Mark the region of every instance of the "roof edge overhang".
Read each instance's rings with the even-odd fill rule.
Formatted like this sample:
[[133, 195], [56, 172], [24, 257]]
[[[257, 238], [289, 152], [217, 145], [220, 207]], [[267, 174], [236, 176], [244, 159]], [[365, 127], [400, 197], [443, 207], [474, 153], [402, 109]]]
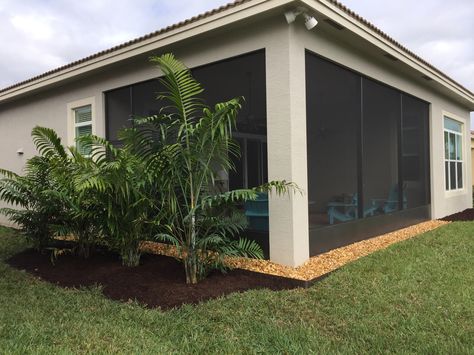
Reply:
[[398, 60], [419, 72], [420, 76], [424, 76], [444, 87], [457, 97], [458, 101], [462, 101], [470, 110], [474, 110], [474, 93], [453, 80], [430, 64], [426, 62], [378, 29], [348, 9], [343, 5], [334, 0], [300, 0], [306, 7], [329, 18], [353, 33], [367, 41]]
[[240, 0], [234, 5], [230, 4], [157, 31], [108, 50], [103, 51], [30, 79], [0, 90], [0, 104], [61, 82], [89, 72], [157, 49], [165, 47], [248, 18], [294, 2], [294, 0]]
[[335, 0], [240, 0], [204, 14], [131, 41], [108, 50], [101, 52], [30, 79], [0, 90], [0, 104], [56, 84], [60, 82], [92, 71], [184, 40], [269, 11], [277, 8], [291, 5], [292, 3], [304, 6], [338, 23], [351, 32], [367, 41], [435, 82], [448, 90], [453, 97], [462, 102], [470, 109], [474, 111], [474, 93], [465, 88], [420, 58]]

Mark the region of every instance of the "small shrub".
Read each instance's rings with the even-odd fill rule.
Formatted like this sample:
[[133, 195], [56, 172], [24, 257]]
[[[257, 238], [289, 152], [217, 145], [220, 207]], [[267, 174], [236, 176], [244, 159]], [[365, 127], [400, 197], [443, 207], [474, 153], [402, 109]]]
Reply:
[[13, 222], [18, 225], [25, 236], [31, 240], [37, 249], [42, 249], [48, 245], [54, 233], [53, 225], [57, 224], [62, 211], [57, 198], [49, 192], [55, 189], [57, 184], [53, 176], [49, 160], [45, 157], [37, 156], [27, 160], [24, 170], [24, 175], [22, 176], [6, 170], [0, 170], [3, 177], [0, 181], [0, 198], [13, 206], [0, 209], [0, 212], [6, 216]]
[[147, 169], [141, 157], [132, 153], [127, 145], [123, 148], [116, 148], [107, 140], [94, 136], [81, 137], [83, 145], [90, 145], [93, 158], [81, 160], [74, 175], [74, 188], [80, 196], [93, 196], [92, 209], [77, 209], [76, 214], [76, 219], [86, 220], [90, 218], [95, 218], [96, 224], [101, 231], [109, 248], [118, 251], [125, 266], [138, 266], [140, 259], [140, 242], [150, 238], [152, 225], [150, 222], [152, 214], [156, 214], [159, 210], [155, 204], [156, 199], [154, 178]]

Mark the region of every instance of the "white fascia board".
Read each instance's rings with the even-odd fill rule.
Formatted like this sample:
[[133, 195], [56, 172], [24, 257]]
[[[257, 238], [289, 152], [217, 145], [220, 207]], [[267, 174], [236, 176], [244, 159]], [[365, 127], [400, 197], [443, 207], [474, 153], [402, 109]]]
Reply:
[[255, 0], [237, 6], [183, 26], [153, 37], [125, 47], [86, 61], [65, 69], [38, 79], [13, 88], [0, 94], [0, 103], [21, 95], [40, 89], [111, 64], [119, 62], [181, 41], [239, 21], [290, 3], [294, 2], [294, 0]]
[[474, 95], [473, 95], [455, 83], [449, 80], [434, 70], [399, 48], [383, 37], [346, 13], [335, 5], [325, 0], [300, 0], [306, 7], [315, 11], [338, 23], [353, 33], [361, 37], [383, 51], [393, 56], [402, 62], [416, 70], [422, 75], [426, 75], [452, 92], [459, 96], [464, 100], [469, 102], [474, 110]]

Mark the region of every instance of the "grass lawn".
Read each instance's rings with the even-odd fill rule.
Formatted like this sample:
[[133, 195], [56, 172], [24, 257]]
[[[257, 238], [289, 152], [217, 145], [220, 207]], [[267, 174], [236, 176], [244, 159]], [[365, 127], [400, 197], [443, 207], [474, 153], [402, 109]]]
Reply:
[[28, 244], [11, 230], [0, 227], [0, 353], [105, 353], [109, 352], [130, 353], [258, 353], [376, 353], [385, 352], [402, 353], [451, 354], [474, 353], [474, 222], [456, 222], [411, 240], [397, 244], [344, 267], [310, 289], [279, 292], [253, 291], [167, 312], [145, 309], [135, 304], [122, 304], [104, 299], [99, 289], [65, 290], [32, 278], [28, 274], [11, 269], [3, 261], [9, 256], [25, 248]]

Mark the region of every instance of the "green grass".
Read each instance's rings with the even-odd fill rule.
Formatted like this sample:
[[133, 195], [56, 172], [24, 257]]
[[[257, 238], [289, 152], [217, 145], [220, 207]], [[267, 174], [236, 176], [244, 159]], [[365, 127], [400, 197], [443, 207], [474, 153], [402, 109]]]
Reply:
[[454, 223], [414, 239], [398, 244], [348, 265], [311, 288], [283, 292], [253, 291], [167, 312], [144, 309], [135, 304], [122, 304], [108, 300], [102, 296], [99, 289], [65, 290], [35, 279], [23, 272], [11, 269], [2, 261], [26, 247], [27, 243], [12, 230], [0, 228], [0, 353], [141, 353], [311, 353], [385, 353], [466, 354], [474, 352], [474, 223]]

